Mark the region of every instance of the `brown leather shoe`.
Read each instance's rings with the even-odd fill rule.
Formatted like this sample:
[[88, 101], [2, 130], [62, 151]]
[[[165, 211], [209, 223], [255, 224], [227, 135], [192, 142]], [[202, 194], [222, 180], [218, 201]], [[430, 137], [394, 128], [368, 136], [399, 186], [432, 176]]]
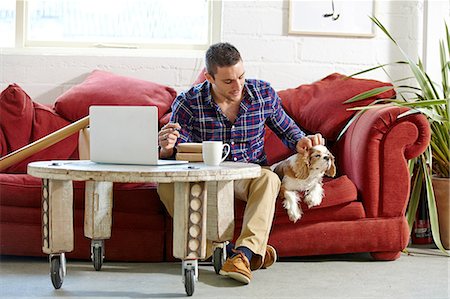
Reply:
[[219, 273], [221, 275], [229, 277], [245, 284], [249, 284], [252, 278], [252, 275], [249, 262], [246, 256], [241, 252], [233, 257], [227, 259]]
[[253, 257], [250, 263], [251, 265], [251, 269], [252, 271], [260, 269], [265, 269], [271, 266], [275, 263], [277, 259], [277, 255], [276, 251], [274, 247], [270, 245], [266, 245], [266, 251], [263, 260], [262, 257], [258, 255], [253, 255]]
[[264, 259], [263, 264], [261, 268], [264, 269], [268, 268], [274, 264], [276, 262], [277, 258], [277, 253], [274, 247], [270, 245], [267, 245]]

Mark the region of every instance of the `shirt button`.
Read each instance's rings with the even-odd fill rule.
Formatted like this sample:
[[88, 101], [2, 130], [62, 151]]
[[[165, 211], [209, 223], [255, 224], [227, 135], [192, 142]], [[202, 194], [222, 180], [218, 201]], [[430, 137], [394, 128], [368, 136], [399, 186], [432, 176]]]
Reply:
[[234, 145], [236, 143], [233, 141], [232, 140], [231, 145]]
[[236, 161], [237, 161], [237, 157], [234, 157], [233, 160]]
[[231, 129], [235, 129], [235, 125], [232, 125]]

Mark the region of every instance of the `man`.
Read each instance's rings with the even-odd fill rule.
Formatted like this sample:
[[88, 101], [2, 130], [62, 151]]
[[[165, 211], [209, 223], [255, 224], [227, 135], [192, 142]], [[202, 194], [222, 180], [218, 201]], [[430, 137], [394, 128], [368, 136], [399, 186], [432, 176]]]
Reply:
[[[246, 80], [243, 62], [237, 49], [229, 43], [219, 43], [211, 46], [207, 51], [205, 59], [206, 67], [206, 81], [179, 95], [172, 105], [172, 115], [169, 123], [163, 127], [159, 133], [160, 158], [172, 158], [175, 154], [175, 147], [178, 142], [200, 142], [208, 140], [222, 141], [229, 144], [231, 148], [228, 160], [261, 164], [263, 166], [267, 164], [266, 156], [264, 152], [265, 123], [276, 133], [289, 148], [302, 151], [316, 144], [324, 144], [321, 134], [306, 136], [286, 113], [281, 106], [279, 97], [268, 83], [260, 80]], [[275, 204], [281, 183], [277, 175], [264, 167], [259, 178], [234, 181], [235, 197], [247, 202], [245, 209], [241, 234], [234, 244], [227, 246], [229, 256], [220, 271], [221, 275], [228, 276], [248, 285], [252, 278], [251, 270], [270, 267], [276, 260], [276, 250], [267, 243], [274, 214]], [[173, 184], [159, 184], [158, 192], [169, 213], [173, 216]]]

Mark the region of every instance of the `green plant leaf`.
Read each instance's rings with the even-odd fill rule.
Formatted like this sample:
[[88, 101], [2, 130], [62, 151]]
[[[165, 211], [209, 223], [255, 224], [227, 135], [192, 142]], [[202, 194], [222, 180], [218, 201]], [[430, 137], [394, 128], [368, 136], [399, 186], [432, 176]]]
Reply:
[[[361, 71], [350, 75], [348, 78], [352, 78], [359, 75], [376, 70], [381, 68], [385, 69], [383, 68], [390, 65], [399, 64], [408, 64], [408, 62], [404, 61], [398, 61], [390, 63], [380, 65], [367, 69]], [[405, 80], [407, 79], [402, 79]]]
[[[359, 117], [364, 111], [364, 110], [357, 112], [347, 123], [341, 131], [337, 137], [336, 140], [339, 141], [348, 129]], [[364, 108], [369, 109], [372, 107], [380, 108], [380, 106], [374, 106], [383, 100], [375, 100], [367, 106]], [[352, 109], [348, 109], [346, 110], [350, 110]]]
[[450, 256], [446, 251], [441, 242], [440, 236], [438, 216], [433, 188], [432, 183], [431, 175], [429, 170], [427, 167], [426, 163], [422, 163], [422, 167], [424, 175], [425, 180], [425, 184], [428, 202], [429, 213], [432, 233], [434, 242], [438, 248], [448, 256]]
[[448, 77], [449, 67], [446, 67], [446, 65], [450, 65], [450, 62], [446, 59], [444, 43], [443, 41], [440, 41], [440, 60], [442, 68], [441, 67], [442, 84], [444, 97], [449, 97], [449, 93], [448, 95], [449, 90]]
[[361, 93], [345, 101], [344, 104], [347, 104], [363, 100], [370, 98], [383, 93], [390, 90], [394, 89], [394, 86], [384, 86], [382, 87], [374, 88], [374, 89]]
[[370, 19], [383, 31], [386, 36], [388, 36], [394, 44], [398, 46], [397, 42], [396, 41], [390, 34], [377, 18], [373, 16], [370, 16]]
[[[358, 111], [346, 125], [338, 137], [338, 141], [348, 129], [365, 111], [391, 105], [410, 108], [409, 110], [399, 115], [398, 118], [405, 117], [412, 114], [420, 113], [426, 116], [430, 124], [431, 132], [431, 141], [425, 152], [415, 159], [409, 161], [409, 168], [411, 175], [411, 193], [406, 216], [411, 230], [414, 221], [421, 192], [427, 197], [434, 241], [441, 251], [448, 255], [441, 243], [440, 239], [437, 214], [434, 193], [431, 180], [432, 173], [445, 177], [450, 177], [450, 124], [449, 120], [450, 110], [450, 82], [450, 37], [448, 25], [445, 23], [446, 41], [440, 41], [439, 50], [441, 69], [441, 82], [437, 83], [431, 80], [424, 68], [422, 61], [418, 59], [417, 63], [413, 62], [376, 17], [371, 17], [371, 19], [397, 47], [398, 51], [403, 55], [404, 61], [379, 65], [352, 75], [355, 76], [381, 68], [392, 82], [395, 82], [397, 86], [376, 88], [359, 94], [344, 102], [346, 104], [360, 101], [380, 94], [394, 87], [397, 93], [397, 99], [383, 99], [377, 100], [366, 106], [350, 108], [346, 110]], [[397, 84], [410, 78], [393, 80], [385, 68], [387, 65], [406, 64], [413, 75], [414, 83]]]
[[415, 173], [415, 176], [413, 176], [412, 185], [412, 189], [410, 197], [406, 214], [406, 218], [410, 229], [410, 234], [411, 234], [413, 227], [420, 198], [421, 190], [422, 188], [423, 174], [420, 167], [416, 167], [420, 163], [418, 158], [417, 163], [418, 164], [414, 163], [412, 172], [410, 173]]
[[432, 105], [440, 105], [445, 104], [447, 100], [445, 99], [435, 99], [431, 100], [425, 100], [413, 102], [409, 102], [391, 101], [394, 103], [402, 106], [409, 107], [429, 107]]

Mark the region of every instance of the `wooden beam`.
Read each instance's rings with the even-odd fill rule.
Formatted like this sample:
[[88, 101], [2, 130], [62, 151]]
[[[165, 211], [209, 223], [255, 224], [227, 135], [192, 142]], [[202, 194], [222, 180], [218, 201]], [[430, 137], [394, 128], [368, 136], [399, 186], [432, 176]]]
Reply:
[[82, 129], [89, 125], [89, 115], [56, 131], [33, 142], [5, 156], [0, 158], [0, 172], [7, 168], [23, 160], [40, 151], [45, 149], [62, 140], [76, 133]]

